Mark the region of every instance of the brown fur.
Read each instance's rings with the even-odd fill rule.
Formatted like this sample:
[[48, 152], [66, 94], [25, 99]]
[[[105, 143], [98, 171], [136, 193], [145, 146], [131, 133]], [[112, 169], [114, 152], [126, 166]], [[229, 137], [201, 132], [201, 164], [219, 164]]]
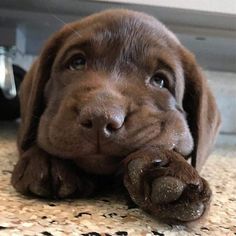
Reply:
[[[135, 184], [131, 184], [129, 174], [140, 181], [140, 176], [129, 171], [129, 163], [136, 159], [138, 164], [134, 169], [138, 173], [139, 165], [146, 165], [147, 176], [164, 176], [171, 176], [182, 181], [185, 189], [180, 200], [185, 205], [185, 201], [204, 204], [205, 209], [210, 197], [208, 185], [184, 159], [191, 157], [192, 165], [200, 170], [211, 150], [219, 128], [220, 118], [214, 99], [201, 72], [193, 56], [168, 29], [155, 19], [142, 13], [124, 10], [110, 10], [90, 16], [80, 21], [65, 26], [48, 40], [39, 57], [26, 76], [22, 85], [20, 96], [22, 120], [18, 138], [20, 158], [15, 168], [12, 179], [13, 186], [22, 193], [32, 193], [42, 196], [50, 196], [65, 197], [72, 194], [83, 195], [89, 194], [96, 190], [96, 175], [106, 175], [105, 179], [124, 170], [124, 183], [132, 199], [143, 208], [163, 218], [170, 218], [170, 206], [159, 206], [143, 199]], [[84, 53], [87, 60], [86, 68], [80, 71], [71, 71], [66, 66], [69, 59], [80, 52]], [[164, 71], [168, 76], [167, 86], [163, 88], [154, 88], [146, 81], [158, 70]], [[186, 213], [184, 217], [177, 214], [173, 219], [189, 221], [199, 218], [201, 214], [191, 218], [187, 209], [197, 210], [190, 204], [184, 208]], [[150, 164], [155, 159], [169, 163], [165, 173], [159, 171], [157, 167], [151, 169]], [[197, 192], [186, 193], [190, 184], [197, 186]], [[109, 128], [108, 137], [103, 132], [102, 125]], [[170, 177], [170, 185], [174, 183]]]

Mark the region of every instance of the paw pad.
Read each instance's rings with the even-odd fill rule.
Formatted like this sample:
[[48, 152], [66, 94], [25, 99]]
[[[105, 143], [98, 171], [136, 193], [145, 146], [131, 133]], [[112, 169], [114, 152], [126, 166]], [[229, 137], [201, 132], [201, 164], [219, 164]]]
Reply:
[[151, 199], [153, 203], [158, 204], [162, 204], [172, 202], [177, 200], [181, 195], [183, 191], [185, 186], [183, 182], [173, 177], [167, 176], [165, 177], [156, 178], [152, 183], [152, 188]]

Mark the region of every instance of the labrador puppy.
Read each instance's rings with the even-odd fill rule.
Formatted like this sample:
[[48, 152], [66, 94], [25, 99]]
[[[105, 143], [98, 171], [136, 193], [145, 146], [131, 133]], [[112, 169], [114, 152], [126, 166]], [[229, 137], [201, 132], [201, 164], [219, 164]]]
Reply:
[[[220, 123], [220, 118], [214, 98], [193, 56], [165, 26], [154, 18], [142, 13], [121, 9], [109, 10], [87, 17], [80, 21], [66, 25], [48, 40], [36, 62], [35, 62], [25, 78], [20, 91], [21, 115], [22, 120], [18, 137], [19, 160], [14, 169], [12, 176], [12, 183], [16, 190], [23, 194], [33, 194], [43, 197], [52, 197], [63, 198], [71, 196], [85, 197], [104, 187], [109, 179], [121, 178], [132, 200], [143, 209], [161, 219], [185, 222], [196, 220], [202, 216], [208, 207], [211, 196], [211, 191], [206, 180], [200, 177], [197, 171], [201, 169], [214, 143]], [[192, 166], [187, 162], [191, 159]]]

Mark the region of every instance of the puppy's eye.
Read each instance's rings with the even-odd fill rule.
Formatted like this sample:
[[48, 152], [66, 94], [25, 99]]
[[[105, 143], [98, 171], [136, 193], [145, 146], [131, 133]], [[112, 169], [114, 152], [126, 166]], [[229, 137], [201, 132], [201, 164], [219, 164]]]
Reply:
[[85, 68], [86, 64], [86, 58], [85, 60], [84, 56], [80, 55], [77, 56], [72, 58], [69, 63], [68, 68], [71, 70], [83, 70]]
[[151, 86], [155, 87], [162, 88], [166, 86], [167, 79], [165, 74], [161, 72], [159, 72], [155, 74], [150, 78], [149, 82]]

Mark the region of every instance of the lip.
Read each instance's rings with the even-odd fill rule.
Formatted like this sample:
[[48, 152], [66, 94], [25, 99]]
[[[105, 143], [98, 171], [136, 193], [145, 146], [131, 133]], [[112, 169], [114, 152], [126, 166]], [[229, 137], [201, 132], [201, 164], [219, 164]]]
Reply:
[[113, 163], [117, 161], [118, 162], [119, 162], [125, 157], [121, 156], [112, 155], [108, 155], [101, 153], [94, 153], [90, 154], [87, 154], [84, 158], [88, 160], [90, 159], [91, 161], [91, 159], [94, 160], [106, 161], [106, 163], [112, 162]]
[[73, 161], [81, 168], [87, 172], [97, 174], [111, 174], [115, 172], [119, 167], [122, 161], [123, 157], [111, 156], [106, 155], [98, 153], [94, 153], [96, 154], [89, 154], [83, 157], [84, 158], [79, 158]]

